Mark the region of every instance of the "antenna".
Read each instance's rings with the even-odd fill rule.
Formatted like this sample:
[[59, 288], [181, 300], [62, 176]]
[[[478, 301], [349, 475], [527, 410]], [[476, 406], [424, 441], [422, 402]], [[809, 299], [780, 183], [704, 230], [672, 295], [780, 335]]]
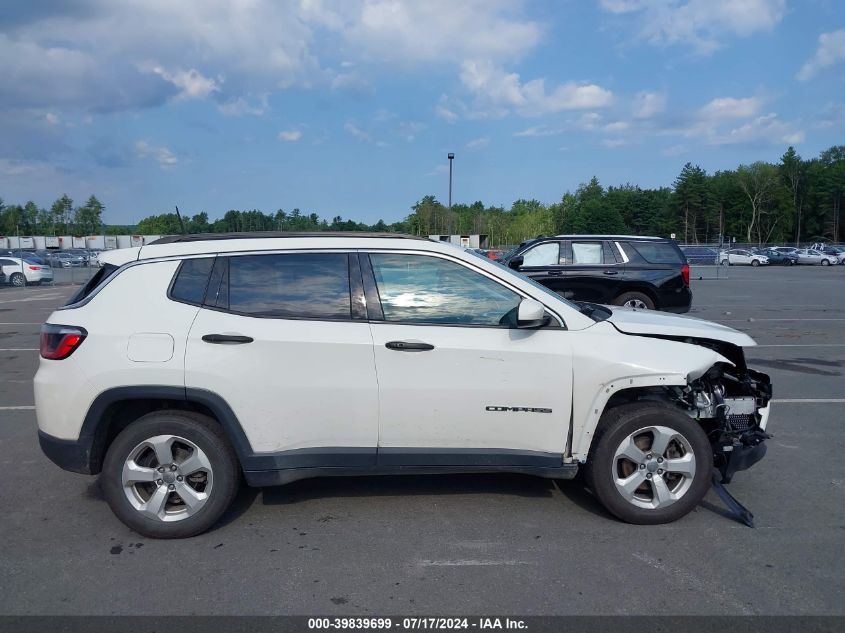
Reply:
[[178, 205], [175, 205], [176, 214], [180, 224], [182, 232], [183, 235], [187, 233], [186, 229], [178, 208]]

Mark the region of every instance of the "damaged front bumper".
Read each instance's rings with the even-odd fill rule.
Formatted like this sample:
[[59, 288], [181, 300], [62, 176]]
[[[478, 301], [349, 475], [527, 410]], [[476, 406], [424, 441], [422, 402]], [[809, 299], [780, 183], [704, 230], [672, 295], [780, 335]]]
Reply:
[[698, 380], [692, 382], [684, 394], [692, 415], [698, 419], [707, 433], [713, 449], [714, 465], [721, 476], [721, 483], [729, 484], [735, 473], [749, 468], [761, 460], [766, 454], [765, 440], [770, 437], [766, 430], [770, 413], [772, 392], [771, 381], [767, 374], [747, 368], [743, 361], [732, 366], [722, 363], [716, 365]]

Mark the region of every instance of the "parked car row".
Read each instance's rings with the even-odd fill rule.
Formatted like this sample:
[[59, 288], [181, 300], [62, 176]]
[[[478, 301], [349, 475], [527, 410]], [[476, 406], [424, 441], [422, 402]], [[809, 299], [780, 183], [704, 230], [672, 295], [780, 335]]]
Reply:
[[26, 257], [22, 259], [17, 257], [0, 256], [0, 268], [3, 274], [0, 278], [0, 284], [7, 284], [12, 286], [21, 287], [30, 284], [39, 285], [43, 282], [53, 282], [53, 270], [37, 257]]
[[773, 247], [749, 248], [735, 248], [719, 251], [714, 248], [702, 246], [686, 246], [680, 248], [690, 264], [707, 265], [717, 263], [724, 266], [733, 265], [749, 265], [754, 267], [769, 265], [833, 265], [845, 263], [845, 248], [836, 246], [819, 248]]
[[53, 268], [67, 268], [76, 267], [99, 266], [99, 254], [101, 251], [77, 249], [62, 251], [40, 250], [6, 250], [0, 251], [0, 257], [21, 257], [25, 259], [38, 258], [46, 265]]

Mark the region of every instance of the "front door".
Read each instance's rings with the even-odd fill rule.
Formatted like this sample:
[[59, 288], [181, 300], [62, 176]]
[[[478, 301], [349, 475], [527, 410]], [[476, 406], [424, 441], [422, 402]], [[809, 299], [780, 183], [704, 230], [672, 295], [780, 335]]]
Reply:
[[559, 466], [565, 449], [570, 415], [572, 366], [568, 332], [555, 322], [555, 326], [536, 330], [510, 329], [499, 321], [520, 303], [521, 295], [486, 273], [460, 261], [443, 256], [402, 253], [372, 253], [364, 259], [365, 288], [370, 274], [377, 291], [378, 310], [371, 309], [372, 292], [367, 298], [379, 386], [379, 465], [485, 466], [500, 465]]
[[328, 458], [345, 466], [374, 465], [378, 432], [378, 397], [370, 330], [366, 320], [353, 318], [355, 311], [351, 304], [348, 254], [334, 252], [303, 252], [276, 254], [255, 254], [217, 257], [203, 307], [199, 311], [189, 333], [185, 362], [186, 388], [208, 390], [223, 397], [239, 421], [254, 452], [268, 454], [276, 468], [325, 465]]

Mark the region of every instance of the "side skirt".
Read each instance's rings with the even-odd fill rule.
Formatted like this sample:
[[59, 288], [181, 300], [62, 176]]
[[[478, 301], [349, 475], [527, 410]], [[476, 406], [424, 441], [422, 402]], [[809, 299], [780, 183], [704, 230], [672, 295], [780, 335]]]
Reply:
[[555, 479], [573, 479], [578, 471], [578, 464], [565, 464], [555, 467], [529, 466], [450, 466], [386, 465], [363, 467], [324, 467], [290, 468], [278, 470], [244, 471], [244, 475], [248, 485], [254, 487], [277, 486], [308, 478], [323, 477], [370, 476], [385, 475], [477, 474], [482, 473], [515, 473]]

